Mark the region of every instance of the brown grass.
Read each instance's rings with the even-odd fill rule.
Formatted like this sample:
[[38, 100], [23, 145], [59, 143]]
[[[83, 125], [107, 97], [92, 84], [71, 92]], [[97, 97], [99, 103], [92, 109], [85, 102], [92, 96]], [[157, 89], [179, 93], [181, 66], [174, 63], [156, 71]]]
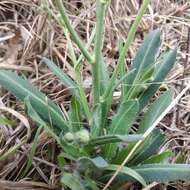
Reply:
[[[44, 56], [55, 58], [62, 69], [74, 78], [73, 69], [71, 64], [68, 60], [68, 52], [67, 43], [62, 31], [55, 21], [51, 19], [43, 7], [44, 0], [0, 0], [0, 69], [9, 69], [25, 73], [29, 80], [63, 108], [67, 108], [68, 104], [68, 92], [50, 72], [45, 67], [41, 65], [39, 57]], [[0, 125], [0, 157], [16, 146], [21, 143], [21, 145], [16, 152], [3, 161], [0, 161], [0, 189], [60, 189], [59, 182], [59, 171], [56, 158], [59, 150], [53, 140], [44, 133], [41, 135], [33, 162], [33, 166], [23, 180], [20, 175], [27, 162], [27, 155], [31, 147], [36, 127], [31, 121], [28, 129], [23, 125], [23, 120], [16, 116], [20, 114], [25, 115], [23, 107], [18, 101], [5, 90], [0, 89], [0, 106], [5, 106], [13, 109], [19, 113], [13, 116], [5, 112], [0, 112], [18, 123], [12, 126]], [[188, 49], [188, 31], [190, 27], [190, 3], [184, 0], [153, 0], [138, 30], [135, 40], [130, 49], [127, 59], [129, 65], [134, 57], [143, 39], [145, 34], [155, 28], [161, 28], [162, 34], [162, 38], [161, 51], [169, 47], [172, 48], [178, 46], [178, 54], [176, 67], [173, 70], [165, 83], [164, 88], [168, 86], [174, 89], [177, 95], [190, 81], [190, 52]], [[104, 54], [111, 71], [115, 66], [118, 55], [118, 43], [119, 39], [125, 40], [127, 36], [129, 29], [138, 11], [140, 0], [112, 0], [108, 12], [106, 20], [106, 34]], [[163, 149], [170, 149], [175, 152], [176, 156], [183, 155], [186, 163], [190, 163], [190, 96], [188, 93], [182, 99], [178, 106], [177, 105], [159, 125], [165, 131], [168, 136], [168, 140]], [[77, 31], [85, 41], [89, 40], [92, 29], [95, 24], [95, 1], [89, 0], [66, 0], [64, 1], [73, 25]], [[88, 65], [84, 61], [83, 76], [87, 89], [91, 83], [91, 78]], [[177, 186], [177, 189], [188, 189], [189, 184], [184, 184], [179, 183], [170, 185]], [[160, 189], [166, 189], [168, 185], [156, 186]], [[50, 5], [54, 1], [49, 0]], [[30, 138], [25, 138], [29, 134]]]

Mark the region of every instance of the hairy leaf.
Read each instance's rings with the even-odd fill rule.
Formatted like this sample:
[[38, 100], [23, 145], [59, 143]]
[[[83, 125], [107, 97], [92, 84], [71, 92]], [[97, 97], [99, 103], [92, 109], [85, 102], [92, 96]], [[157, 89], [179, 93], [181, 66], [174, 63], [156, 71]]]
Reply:
[[190, 180], [190, 165], [184, 164], [153, 164], [149, 165], [144, 165], [132, 168], [137, 172], [144, 178], [147, 183], [156, 181], [157, 182], [166, 182], [180, 180]]

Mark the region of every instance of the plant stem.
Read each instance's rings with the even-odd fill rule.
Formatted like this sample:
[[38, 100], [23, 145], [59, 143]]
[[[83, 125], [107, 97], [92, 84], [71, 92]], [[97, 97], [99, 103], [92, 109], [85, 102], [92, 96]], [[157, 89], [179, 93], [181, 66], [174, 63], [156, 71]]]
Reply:
[[90, 64], [92, 64], [94, 62], [92, 57], [85, 47], [85, 46], [80, 38], [76, 32], [71, 25], [69, 19], [66, 14], [66, 12], [64, 6], [62, 2], [62, 0], [55, 0], [55, 1], [60, 12], [62, 18], [66, 26], [72, 37], [74, 42], [76, 43], [78, 47], [81, 51], [86, 59], [87, 59]]
[[121, 53], [119, 57], [118, 63], [113, 74], [111, 78], [111, 81], [109, 82], [114, 83], [120, 71], [124, 68], [125, 62], [125, 57], [128, 51], [130, 46], [133, 41], [137, 30], [143, 16], [147, 8], [150, 1], [151, 0], [144, 0], [142, 5], [134, 22], [133, 23], [133, 24], [128, 34], [128, 36], [125, 44], [123, 48], [122, 49]]
[[93, 86], [93, 95], [94, 107], [100, 100], [100, 85], [101, 81], [100, 76], [100, 72], [102, 51], [103, 45], [104, 21], [106, 9], [107, 3], [103, 3], [99, 0], [97, 0], [96, 7], [96, 30], [95, 47], [95, 61], [92, 66], [92, 70]]

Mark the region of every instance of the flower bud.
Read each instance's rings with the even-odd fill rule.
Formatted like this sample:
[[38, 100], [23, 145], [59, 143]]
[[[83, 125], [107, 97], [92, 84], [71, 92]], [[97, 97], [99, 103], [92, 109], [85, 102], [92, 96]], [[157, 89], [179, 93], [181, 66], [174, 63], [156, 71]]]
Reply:
[[72, 143], [74, 140], [74, 135], [70, 132], [66, 133], [64, 136], [64, 140], [69, 143]]
[[90, 138], [89, 132], [85, 129], [83, 129], [75, 133], [75, 138], [77, 142], [83, 144], [87, 144], [89, 142]]

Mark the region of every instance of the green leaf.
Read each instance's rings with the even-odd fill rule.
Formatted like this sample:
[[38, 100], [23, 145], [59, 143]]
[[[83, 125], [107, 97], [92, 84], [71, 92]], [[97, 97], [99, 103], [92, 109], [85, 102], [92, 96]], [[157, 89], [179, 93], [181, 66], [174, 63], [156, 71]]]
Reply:
[[[163, 133], [162, 135], [158, 129], [155, 129], [152, 134], [144, 140], [144, 141], [135, 152], [131, 158], [128, 163], [128, 166], [136, 165], [142, 162], [147, 159], [154, 154], [156, 154], [158, 151], [160, 147], [163, 143], [165, 139]], [[121, 164], [132, 149], [134, 146], [134, 144], [130, 144], [125, 148], [124, 148], [120, 151], [118, 153], [116, 157], [113, 161], [113, 163], [120, 164]]]
[[73, 96], [71, 100], [71, 108], [70, 115], [70, 119], [72, 123], [73, 132], [79, 131], [82, 126], [81, 113], [80, 104], [78, 100], [77, 100], [75, 96]]
[[141, 96], [139, 100], [140, 110], [147, 104], [149, 100], [156, 92], [160, 86], [161, 84], [164, 80], [169, 72], [172, 68], [175, 62], [176, 58], [176, 52], [177, 54], [176, 48], [175, 50], [171, 50], [165, 55], [160, 63], [156, 65], [155, 73], [153, 77], [154, 77], [154, 80], [150, 83], [152, 83], [145, 92], [141, 94]]
[[65, 158], [72, 160], [75, 160], [79, 158], [79, 157], [88, 156], [87, 152], [77, 144], [70, 144], [66, 142], [65, 142], [64, 138], [60, 135], [60, 142], [61, 146], [64, 151], [64, 154]]
[[118, 110], [116, 115], [114, 116], [110, 127], [109, 134], [121, 134], [123, 135], [128, 133], [131, 126], [136, 117], [136, 115], [138, 111], [138, 102], [136, 100], [132, 100], [121, 104]]
[[137, 172], [144, 178], [147, 183], [150, 182], [166, 182], [180, 180], [190, 180], [190, 165], [186, 164], [153, 164], [149, 165], [144, 165], [132, 168]]
[[68, 131], [68, 126], [66, 122], [63, 118], [62, 113], [59, 107], [54, 104], [49, 98], [39, 91], [28, 82], [29, 81], [24, 80], [20, 77], [14, 73], [9, 71], [1, 70], [0, 73], [0, 83], [4, 88], [8, 90], [14, 95], [22, 101], [28, 96], [30, 96], [30, 98], [31, 104], [39, 115], [50, 124], [51, 124], [58, 127], [62, 130]]
[[63, 170], [65, 165], [65, 156], [63, 152], [59, 154], [58, 159], [58, 164], [60, 169]]
[[85, 113], [87, 117], [87, 119], [90, 119], [91, 117], [90, 112], [88, 106], [87, 99], [86, 99], [84, 90], [82, 84], [77, 84], [70, 78], [58, 67], [50, 60], [46, 58], [43, 58], [42, 61], [43, 62], [47, 65], [52, 72], [58, 77], [63, 84], [64, 85], [70, 90], [71, 94], [75, 96], [81, 104]]
[[72, 190], [85, 190], [85, 188], [78, 178], [78, 177], [72, 174], [68, 173], [63, 173], [63, 175], [61, 177], [61, 183], [65, 186], [71, 189]]
[[97, 182], [86, 175], [84, 178], [84, 180], [88, 187], [87, 189], [91, 188], [89, 189], [91, 190], [100, 190], [97, 185]]
[[100, 72], [100, 76], [101, 82], [100, 81], [101, 87], [101, 95], [104, 93], [108, 85], [109, 81], [109, 74], [107, 66], [104, 61], [103, 58], [102, 56], [101, 61], [100, 67], [101, 66]]
[[40, 125], [44, 127], [44, 128], [49, 134], [52, 137], [56, 140], [59, 145], [64, 151], [69, 159], [75, 160], [77, 158], [81, 156], [87, 156], [87, 153], [84, 151], [82, 149], [81, 151], [79, 146], [67, 144], [63, 139], [63, 137], [61, 135], [59, 136], [56, 135], [54, 128], [53, 128], [45, 123], [40, 117], [36, 111], [35, 111], [30, 103], [30, 97], [28, 97], [25, 99], [25, 103], [27, 108], [27, 112], [30, 117], [36, 122]]
[[144, 141], [139, 147], [131, 158], [132, 159], [128, 162], [128, 166], [132, 166], [137, 165], [147, 159], [151, 156], [157, 153], [159, 150], [162, 144], [163, 144], [165, 140], [165, 136], [163, 134], [159, 133], [161, 132], [157, 129], [153, 131], [152, 135], [151, 135], [147, 138]]
[[[146, 186], [146, 182], [140, 174], [133, 169], [127, 167], [123, 167], [123, 169], [119, 172], [121, 173], [131, 177], [139, 182], [144, 186]], [[105, 169], [111, 171], [115, 171], [121, 166], [117, 165], [110, 165]]]
[[[131, 127], [136, 117], [136, 115], [138, 111], [138, 102], [134, 100], [132, 100], [121, 104], [118, 110], [116, 115], [114, 117], [111, 124], [110, 129], [108, 133], [111, 135], [111, 134], [118, 135], [122, 134], [120, 135], [128, 134], [129, 130]], [[108, 158], [112, 158], [114, 155], [117, 148], [117, 145], [115, 144], [109, 144], [111, 145], [107, 145], [105, 149], [105, 153]]]
[[106, 128], [107, 126], [107, 122], [108, 114], [110, 110], [112, 103], [114, 90], [118, 87], [119, 87], [120, 83], [122, 86], [122, 83], [128, 76], [132, 74], [135, 70], [131, 70], [118, 81], [113, 80], [112, 79], [109, 83], [102, 97], [100, 98], [102, 99], [101, 102], [102, 112], [101, 110], [102, 115], [101, 116], [102, 120], [101, 124], [101, 128]]
[[107, 167], [108, 165], [108, 163], [101, 157], [99, 156], [92, 159], [87, 157], [82, 157], [79, 159], [78, 160], [79, 169], [80, 168], [83, 170], [85, 170], [87, 166], [89, 169], [89, 167], [97, 169], [102, 169]]
[[186, 156], [180, 152], [179, 152], [175, 159], [175, 163], [178, 164], [182, 164], [186, 162], [186, 158], [187, 154]]
[[16, 125], [16, 122], [13, 120], [11, 120], [3, 116], [1, 117], [0, 118], [0, 125]]
[[96, 104], [98, 105], [94, 106], [93, 111], [93, 115], [92, 117], [93, 119], [91, 131], [91, 136], [94, 137], [99, 136], [101, 133], [102, 132], [101, 123], [102, 109], [101, 104]]
[[149, 158], [146, 160], [141, 163], [143, 164], [151, 164], [162, 163], [166, 161], [172, 156], [175, 155], [170, 151], [166, 151], [157, 155], [154, 155]]
[[79, 98], [80, 98], [79, 94], [79, 90], [77, 84], [70, 78], [58, 67], [50, 60], [44, 57], [42, 60], [42, 62], [44, 62], [49, 68], [61, 81], [71, 92], [74, 95]]
[[87, 146], [98, 146], [107, 144], [111, 143], [124, 142], [128, 143], [133, 142], [135, 142], [143, 139], [143, 135], [107, 135], [103, 136], [100, 136], [96, 138], [92, 138]]
[[150, 106], [148, 110], [145, 114], [140, 124], [138, 131], [138, 133], [144, 133], [148, 128], [152, 126], [152, 125], [157, 119], [165, 110], [170, 104], [172, 102], [173, 92], [172, 90], [168, 90], [170, 91], [166, 91], [165, 93], [155, 100], [155, 102]]
[[60, 140], [58, 136], [56, 135], [55, 130], [55, 129], [51, 127], [47, 124], [46, 123], [35, 110], [32, 106], [31, 104], [31, 100], [29, 96], [25, 98], [24, 102], [27, 109], [27, 113], [28, 115], [32, 120], [36, 122], [41, 126], [43, 126], [46, 131], [59, 143], [57, 144], [60, 144]]
[[[134, 84], [138, 84], [138, 81], [139, 83], [141, 77], [144, 73], [148, 67], [149, 65], [154, 64], [156, 55], [158, 51], [158, 49], [160, 45], [160, 30], [156, 30], [147, 35], [147, 36], [143, 42], [143, 43], [138, 51], [131, 68], [132, 69], [130, 70], [135, 69], [135, 71], [133, 75], [130, 75], [127, 79], [127, 84], [131, 85]], [[124, 96], [128, 96], [128, 94], [130, 87], [126, 87], [126, 90], [125, 88], [126, 95]]]
[[26, 166], [21, 176], [22, 179], [27, 173], [32, 165], [32, 163], [35, 153], [38, 143], [38, 140], [40, 139], [38, 139], [43, 127], [41, 125], [37, 130], [37, 131], [34, 138], [31, 149], [28, 156], [28, 161]]

